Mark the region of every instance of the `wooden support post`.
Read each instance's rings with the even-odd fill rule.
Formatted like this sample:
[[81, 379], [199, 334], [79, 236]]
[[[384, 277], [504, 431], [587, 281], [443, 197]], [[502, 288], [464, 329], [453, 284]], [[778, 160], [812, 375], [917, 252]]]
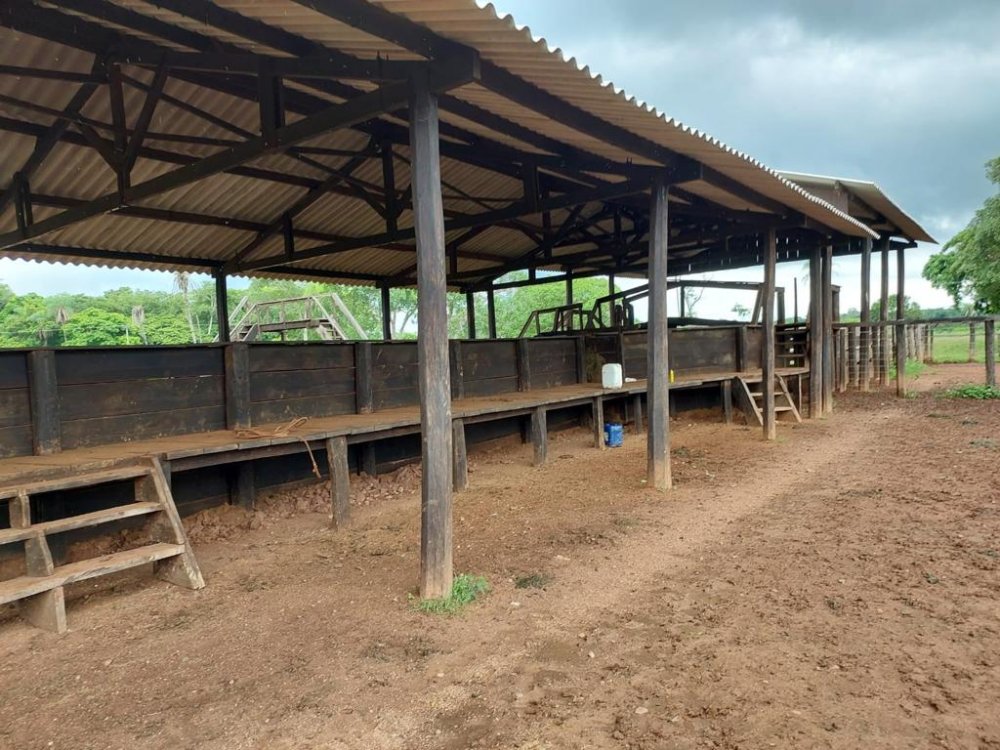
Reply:
[[466, 293], [467, 332], [468, 338], [474, 341], [477, 337], [476, 322], [475, 299], [475, 294], [471, 291]]
[[565, 272], [566, 297], [565, 301], [566, 305], [572, 305], [574, 301], [573, 286], [573, 278], [571, 269]]
[[862, 391], [868, 391], [870, 387], [870, 305], [870, 276], [872, 240], [866, 237], [863, 241], [861, 260], [861, 284], [860, 317], [861, 322], [860, 337], [859, 385]]
[[858, 365], [859, 353], [858, 341], [860, 328], [856, 326], [852, 326], [848, 328], [848, 350], [849, 372], [849, 384], [851, 388], [859, 388], [859, 369]]
[[833, 247], [831, 243], [825, 246], [822, 268], [823, 354], [822, 360], [823, 384], [823, 413], [828, 414], [833, 412], [833, 289], [832, 280], [833, 258]]
[[[65, 633], [67, 629], [63, 586], [24, 599], [19, 602], [20, 615], [35, 627], [56, 633]], [[28, 576], [41, 577], [52, 575], [54, 571], [53, 559], [46, 537], [41, 534], [24, 541], [25, 563], [25, 571]], [[9, 520], [12, 529], [28, 528], [31, 524], [30, 496], [22, 492], [9, 501]]]
[[606, 447], [604, 436], [604, 421], [603, 398], [599, 396], [592, 399], [592, 408], [593, 430], [595, 447], [603, 451]]
[[890, 349], [887, 323], [888, 319], [889, 291], [889, 237], [887, 236], [881, 239], [881, 278], [879, 318], [880, 326], [880, 343], [878, 361], [878, 374], [879, 386], [885, 388], [888, 384]]
[[385, 285], [380, 287], [381, 311], [382, 334], [383, 340], [387, 341], [392, 340], [391, 291], [389, 286]]
[[488, 335], [490, 339], [497, 339], [497, 327], [495, 301], [495, 293], [492, 287], [487, 292], [487, 306], [488, 328]]
[[786, 321], [785, 296], [783, 287], [775, 290], [775, 299], [777, 306], [777, 314], [776, 323], [779, 325], [785, 325]]
[[905, 324], [899, 323], [895, 325], [896, 353], [896, 395], [901, 398], [906, 396], [905, 375], [907, 356], [907, 343], [906, 328]]
[[518, 381], [518, 390], [522, 392], [532, 390], [530, 357], [529, 348], [529, 339], [523, 338], [518, 338], [515, 343], [516, 366]]
[[533, 463], [536, 467], [542, 465], [546, 462], [547, 458], [548, 441], [547, 436], [547, 415], [544, 407], [538, 407], [532, 412], [530, 429], [532, 442], [534, 450]]
[[721, 397], [725, 424], [732, 424], [733, 418], [732, 380], [723, 380], [721, 384]]
[[846, 392], [849, 380], [848, 343], [848, 329], [842, 327], [838, 332], [839, 358], [839, 367], [840, 373], [839, 377], [838, 392]]
[[679, 314], [679, 318], [684, 319], [686, 316], [686, 286], [683, 284], [678, 284], [678, 294], [679, 302], [678, 306]]
[[995, 334], [995, 320], [989, 319], [984, 322], [984, 334], [985, 364], [986, 372], [985, 381], [987, 386], [996, 387], [996, 363]]
[[976, 356], [976, 345], [975, 341], [976, 335], [976, 325], [975, 321], [969, 322], [969, 336], [968, 359], [969, 363], [975, 362]]
[[658, 177], [651, 186], [650, 226], [648, 247], [649, 287], [648, 307], [647, 388], [648, 425], [647, 444], [647, 483], [656, 490], [665, 491], [672, 487], [672, 478], [670, 462], [668, 324], [667, 293], [669, 229], [668, 202], [668, 186]]
[[454, 419], [452, 427], [452, 441], [453, 449], [452, 472], [452, 482], [453, 490], [457, 492], [464, 491], [468, 486], [468, 467], [465, 424], [463, 419]]
[[644, 431], [643, 420], [643, 411], [642, 398], [641, 394], [635, 394], [632, 399], [633, 409], [633, 430], [635, 434], [640, 434]]
[[616, 294], [615, 278], [615, 274], [611, 272], [608, 276], [608, 292], [609, 296]]
[[776, 231], [771, 229], [766, 232], [764, 254], [765, 259], [764, 270], [764, 283], [762, 293], [763, 303], [762, 310], [763, 342], [762, 359], [762, 387], [763, 397], [762, 401], [763, 435], [766, 440], [776, 440], [775, 383], [775, 344], [774, 295], [776, 267]]
[[27, 355], [30, 411], [32, 426], [33, 455], [49, 455], [61, 451], [61, 434], [55, 353], [51, 350], [30, 350]]
[[374, 411], [373, 360], [373, 346], [371, 342], [363, 341], [354, 343], [355, 365], [356, 400], [356, 413], [361, 414], [367, 414]]
[[221, 271], [214, 273], [215, 287], [215, 297], [216, 313], [218, 324], [218, 340], [223, 343], [229, 341], [231, 337], [228, 304], [228, 298], [226, 274]]
[[823, 382], [823, 315], [822, 270], [823, 250], [818, 245], [813, 251], [809, 260], [810, 294], [809, 321], [809, 336], [810, 346], [809, 357], [810, 371], [809, 394], [810, 405], [809, 415], [812, 419], [822, 416]]
[[577, 383], [587, 383], [586, 362], [586, 339], [585, 335], [579, 335], [575, 337], [575, 355], [576, 375]]
[[462, 350], [462, 344], [460, 340], [451, 340], [449, 343], [449, 366], [451, 381], [451, 391], [453, 399], [463, 399], [465, 396], [464, 385], [464, 368]]
[[798, 290], [797, 277], [793, 277], [793, 322], [797, 325], [799, 322], [799, 309]]
[[249, 511], [253, 510], [255, 506], [255, 480], [252, 461], [241, 461], [236, 464], [231, 475], [230, 503]]
[[225, 370], [225, 384], [226, 416], [227, 428], [231, 430], [251, 428], [249, 347], [246, 343], [239, 342], [226, 344], [224, 358]]
[[372, 477], [377, 476], [377, 457], [375, 447], [377, 442], [373, 441], [361, 443], [358, 447], [360, 451], [360, 459], [359, 466], [360, 472]]
[[350, 522], [350, 486], [347, 439], [344, 435], [326, 439], [326, 448], [330, 478], [330, 482], [332, 517], [332, 526], [335, 530], [344, 528]]
[[450, 390], [446, 265], [443, 206], [441, 190], [437, 97], [429, 91], [426, 79], [414, 77], [409, 110], [410, 124], [411, 178], [416, 247], [418, 299], [418, 371], [422, 433], [422, 505], [420, 593], [423, 598], [442, 598], [450, 595], [453, 581], [452, 544], [452, 430]]

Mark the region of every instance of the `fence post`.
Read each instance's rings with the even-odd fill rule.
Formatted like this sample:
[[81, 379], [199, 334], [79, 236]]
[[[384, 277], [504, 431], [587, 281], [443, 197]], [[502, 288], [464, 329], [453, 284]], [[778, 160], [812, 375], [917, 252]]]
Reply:
[[905, 324], [897, 324], [895, 329], [896, 347], [896, 395], [901, 398], [905, 396], [905, 373], [907, 357], [907, 343], [906, 328]]
[[986, 381], [986, 386], [996, 387], [996, 364], [995, 341], [995, 325], [994, 320], [990, 319], [984, 322]]
[[33, 441], [33, 454], [38, 455], [48, 455], [61, 451], [61, 437], [59, 407], [56, 376], [55, 353], [48, 349], [31, 350], [27, 356], [27, 364], [29, 383], [29, 394]]
[[250, 368], [248, 344], [240, 342], [226, 344], [224, 357], [225, 371], [225, 392], [227, 428], [231, 430], [251, 428], [250, 392], [249, 373]]
[[976, 352], [975, 335], [976, 325], [975, 321], [969, 321], [969, 337], [968, 360], [971, 363], [975, 361]]

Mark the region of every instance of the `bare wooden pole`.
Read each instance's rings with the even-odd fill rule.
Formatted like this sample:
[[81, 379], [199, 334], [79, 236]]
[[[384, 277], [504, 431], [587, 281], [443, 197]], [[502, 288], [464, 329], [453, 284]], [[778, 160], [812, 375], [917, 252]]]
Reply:
[[440, 598], [450, 595], [452, 584], [452, 430], [448, 333], [446, 266], [443, 205], [441, 190], [437, 98], [428, 89], [426, 80], [415, 77], [410, 102], [410, 132], [412, 197], [416, 240], [418, 300], [418, 368], [422, 437], [422, 504], [420, 593], [425, 598]]
[[822, 293], [823, 327], [822, 345], [823, 349], [822, 365], [823, 373], [823, 413], [833, 413], [833, 300], [832, 283], [833, 249], [832, 243], [825, 246], [822, 268]]
[[488, 335], [490, 339], [497, 339], [496, 309], [495, 308], [495, 296], [494, 289], [491, 287], [487, 292], [487, 306], [488, 328]]
[[667, 289], [669, 228], [668, 215], [668, 187], [660, 178], [653, 182], [651, 193], [649, 251], [649, 301], [647, 369], [648, 384], [647, 395], [647, 478], [649, 485], [664, 492], [672, 486], [669, 440], [669, 379]]
[[[906, 394], [905, 377], [905, 371], [907, 356], [907, 336], [905, 323], [896, 323], [896, 391], [897, 397], [904, 398]], [[896, 251], [897, 267], [897, 301], [896, 318], [898, 322], [905, 319], [905, 268], [904, 251], [900, 249]]]
[[985, 381], [987, 386], [996, 387], [996, 363], [995, 334], [995, 323], [993, 319], [989, 319], [984, 322], [984, 337], [986, 374]]
[[230, 340], [231, 333], [229, 324], [228, 297], [226, 275], [220, 271], [215, 273], [214, 277], [215, 285], [215, 301], [219, 335], [218, 338], [220, 342], [226, 342]]
[[476, 339], [477, 333], [476, 328], [475, 305], [475, 295], [472, 291], [466, 293], [467, 332], [468, 338], [471, 339]]
[[793, 322], [797, 325], [799, 322], [799, 306], [798, 291], [797, 276], [793, 280]]
[[879, 386], [885, 388], [888, 384], [888, 364], [890, 356], [889, 340], [887, 323], [888, 319], [889, 289], [889, 236], [881, 238], [881, 279], [879, 320], [880, 324], [880, 347], [878, 363]]
[[976, 351], [976, 345], [975, 341], [976, 335], [976, 322], [969, 322], [969, 337], [968, 360], [971, 363], [975, 361]]
[[766, 440], [776, 440], [775, 385], [775, 361], [776, 357], [775, 326], [775, 297], [774, 293], [776, 268], [776, 231], [772, 229], [766, 233], [765, 247], [764, 284], [762, 292], [762, 316], [763, 338], [762, 367], [762, 389], [763, 435]]
[[809, 390], [810, 404], [809, 417], [818, 418], [822, 413], [822, 338], [823, 334], [822, 291], [822, 249], [817, 246], [810, 257], [809, 262], [810, 286], [809, 328], [810, 348], [809, 356], [810, 364], [810, 373]]
[[871, 256], [872, 242], [870, 238], [866, 238], [863, 242], [861, 258], [861, 285], [860, 318], [861, 322], [860, 333], [860, 341], [859, 378], [861, 391], [868, 391], [870, 387], [870, 332], [870, 296]]
[[388, 341], [392, 339], [391, 314], [391, 308], [390, 287], [386, 285], [380, 288], [382, 333], [383, 340]]

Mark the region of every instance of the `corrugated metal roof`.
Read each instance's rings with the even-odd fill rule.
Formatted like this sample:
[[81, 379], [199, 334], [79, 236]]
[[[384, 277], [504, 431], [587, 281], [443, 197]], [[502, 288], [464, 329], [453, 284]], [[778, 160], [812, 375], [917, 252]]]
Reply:
[[[499, 17], [492, 6], [480, 8], [471, 0], [383, 0], [372, 3], [427, 27], [433, 34], [473, 47], [487, 60], [555, 96], [654, 144], [695, 159], [752, 190], [840, 233], [863, 237], [870, 231], [853, 218], [748, 156], [625, 95], [506, 17]], [[210, 215], [218, 219], [269, 225], [347, 157], [325, 154], [364, 150], [369, 136], [354, 130], [342, 130], [311, 139], [309, 157], [281, 154], [262, 157], [246, 166], [293, 174], [298, 183], [274, 182], [243, 174], [225, 173], [140, 201], [142, 207]], [[260, 127], [255, 103], [172, 77], [164, 88], [169, 99], [158, 103], [146, 145], [173, 153], [172, 162], [140, 157], [133, 172], [133, 185], [173, 169], [179, 159], [205, 157]], [[163, 261], [122, 261], [122, 266], [190, 269], [187, 259], [220, 263], [231, 260], [255, 233], [227, 226], [159, 221], [118, 214], [100, 216], [45, 236], [39, 244], [164, 255]], [[290, 0], [216, 0], [215, 4], [322, 45], [361, 57], [406, 60], [420, 56]], [[651, 159], [520, 105], [478, 84], [469, 84], [448, 94], [537, 134], [602, 158], [644, 164]], [[30, 181], [34, 195], [90, 201], [115, 190], [115, 176], [100, 154], [77, 139], [59, 144]], [[478, 213], [520, 199], [521, 181], [449, 158], [441, 159], [445, 212]], [[341, 193], [329, 193], [296, 218], [296, 231], [361, 238], [384, 231], [384, 219], [364, 201]], [[92, 68], [93, 54], [6, 29], [0, 29], [0, 63], [86, 73]], [[63, 109], [79, 84], [0, 75], [0, 92], [33, 104], [0, 103], [0, 113], [44, 129], [54, 118], [37, 108]], [[373, 248], [299, 262], [301, 270], [390, 277], [405, 271], [413, 262], [401, 249]], [[281, 57], [286, 52], [165, 9], [145, 0], [112, 0], [113, 4], [215, 41]], [[512, 259], [530, 250], [534, 243], [518, 228], [495, 227], [463, 243], [458, 271], [471, 273], [488, 265], [474, 253]], [[442, 108], [441, 122], [527, 153], [544, 153], [543, 149], [517, 136], [473, 121]], [[8, 185], [14, 171], [29, 158], [36, 141], [28, 134], [4, 134], [0, 178]], [[764, 210], [704, 181], [685, 184], [688, 191], [735, 210]], [[81, 113], [109, 139], [110, 106], [106, 94], [92, 97]], [[351, 178], [380, 191], [381, 164], [373, 158], [357, 168]], [[395, 164], [397, 191], [409, 185], [408, 148], [397, 144]], [[134, 124], [146, 95], [131, 84], [125, 86], [127, 120]], [[339, 98], [300, 81], [288, 87], [333, 102]], [[151, 71], [134, 66], [122, 66], [126, 77], [149, 84]], [[281, 249], [281, 239], [272, 237], [248, 257], [258, 258]], [[125, 32], [173, 49], [186, 48], [157, 34]], [[518, 219], [522, 230], [543, 232], [539, 215]], [[207, 111], [221, 122], [212, 124], [185, 108], [187, 104]], [[13, 211], [0, 213], [0, 232], [13, 228]], [[6, 251], [11, 256], [39, 257], [37, 248]], [[82, 15], [85, 22], [123, 31], [124, 27]], [[297, 240], [299, 250], [324, 244], [319, 239]], [[413, 226], [408, 210], [398, 218], [401, 227]], [[59, 259], [95, 263], [92, 258], [61, 255]], [[54, 211], [41, 205], [35, 209], [36, 220]], [[382, 120], [405, 126], [405, 120], [385, 115]], [[58, 4], [36, 0], [41, 6], [66, 10]], [[177, 137], [194, 137], [197, 143], [178, 142]], [[553, 211], [555, 223], [569, 212]]]
[[[910, 240], [937, 244], [936, 240], [914, 219], [887, 195], [875, 182], [786, 171], [781, 171], [784, 177], [819, 196], [872, 227], [882, 231], [889, 230]], [[863, 205], [850, 200], [850, 195], [860, 200]]]

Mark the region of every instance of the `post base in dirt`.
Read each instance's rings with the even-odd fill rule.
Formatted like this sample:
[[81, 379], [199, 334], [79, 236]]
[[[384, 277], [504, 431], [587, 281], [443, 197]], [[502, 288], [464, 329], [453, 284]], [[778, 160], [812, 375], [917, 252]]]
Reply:
[[995, 320], [986, 320], [984, 324], [984, 339], [986, 378], [986, 385], [992, 387], [996, 387], [996, 360], [995, 337]]
[[896, 349], [896, 395], [901, 398], [906, 396], [905, 379], [905, 374], [907, 355], [907, 348], [906, 325], [899, 324], [895, 326]]

